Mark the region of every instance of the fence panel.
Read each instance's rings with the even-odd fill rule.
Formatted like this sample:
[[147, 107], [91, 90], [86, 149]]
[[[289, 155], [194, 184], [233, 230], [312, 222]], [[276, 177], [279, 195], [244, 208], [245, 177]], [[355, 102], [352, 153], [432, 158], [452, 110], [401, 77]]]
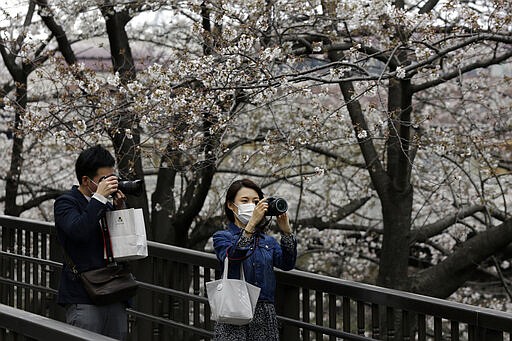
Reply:
[[[512, 329], [512, 314], [413, 294], [294, 270], [287, 272], [276, 270], [277, 287], [276, 306], [283, 339], [322, 340], [367, 340], [386, 339], [415, 340], [509, 340]], [[209, 340], [212, 336], [213, 325], [206, 296], [205, 283], [220, 277], [219, 264], [214, 255], [206, 253], [148, 241], [149, 257], [133, 263], [134, 272], [141, 285], [133, 307], [129, 309], [130, 341], [181, 339], [179, 340]], [[0, 251], [0, 297], [2, 303], [41, 315], [62, 320], [63, 310], [54, 303], [62, 256], [54, 234], [53, 224], [6, 216], [0, 216], [2, 247]], [[4, 331], [5, 340], [13, 335]]]

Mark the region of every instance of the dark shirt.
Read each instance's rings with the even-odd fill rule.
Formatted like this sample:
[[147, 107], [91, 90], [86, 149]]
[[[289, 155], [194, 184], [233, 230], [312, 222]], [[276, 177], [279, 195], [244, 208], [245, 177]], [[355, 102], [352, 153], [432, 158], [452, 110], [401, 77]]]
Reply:
[[283, 242], [283, 238], [291, 238], [283, 236], [280, 244], [272, 237], [260, 232], [256, 232], [249, 245], [239, 243], [243, 231], [231, 222], [226, 229], [221, 231], [217, 231], [213, 236], [213, 244], [218, 259], [222, 265], [227, 254], [229, 254], [230, 265], [229, 267], [228, 278], [240, 279], [240, 263], [243, 262], [244, 274], [246, 281], [261, 288], [259, 301], [274, 303], [276, 282], [275, 279], [274, 267], [287, 271], [293, 269], [295, 265], [297, 254], [297, 244], [295, 237], [291, 237], [293, 242]]
[[[110, 208], [109, 203], [105, 204], [93, 197], [90, 201], [78, 190], [78, 186], [73, 186], [69, 192], [57, 198], [54, 205], [55, 226], [57, 231], [57, 235], [60, 242], [65, 251], [75, 264], [79, 272], [100, 268], [105, 266], [103, 239], [99, 221]], [[58, 303], [62, 305], [69, 304], [92, 304], [80, 280], [71, 270], [68, 264], [64, 261], [58, 292]]]

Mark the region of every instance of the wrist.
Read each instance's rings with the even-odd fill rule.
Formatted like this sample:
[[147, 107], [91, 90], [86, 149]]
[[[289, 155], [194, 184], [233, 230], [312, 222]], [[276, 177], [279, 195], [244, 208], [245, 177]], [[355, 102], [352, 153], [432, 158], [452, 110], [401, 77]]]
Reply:
[[253, 231], [249, 231], [245, 229], [244, 228], [243, 232], [246, 237], [252, 237], [250, 236], [254, 235], [255, 232]]
[[97, 192], [93, 194], [92, 197], [93, 198], [99, 201], [104, 204], [106, 204], [108, 200], [106, 197], [101, 194]]

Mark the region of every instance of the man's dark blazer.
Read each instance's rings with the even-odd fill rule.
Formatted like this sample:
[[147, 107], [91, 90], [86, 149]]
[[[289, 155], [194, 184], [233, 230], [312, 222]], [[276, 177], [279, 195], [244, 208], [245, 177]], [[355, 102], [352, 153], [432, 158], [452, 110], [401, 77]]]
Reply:
[[[89, 202], [86, 197], [78, 190], [78, 186], [73, 186], [69, 192], [58, 197], [55, 202], [54, 207], [55, 226], [57, 231], [58, 238], [63, 248], [75, 264], [79, 272], [103, 267], [107, 264], [104, 258], [104, 246], [100, 223], [100, 220], [107, 210], [111, 209], [110, 203], [104, 204], [93, 197]], [[73, 273], [68, 265], [64, 261], [58, 292], [58, 303], [62, 305], [79, 303], [86, 304], [92, 304], [78, 277]]]

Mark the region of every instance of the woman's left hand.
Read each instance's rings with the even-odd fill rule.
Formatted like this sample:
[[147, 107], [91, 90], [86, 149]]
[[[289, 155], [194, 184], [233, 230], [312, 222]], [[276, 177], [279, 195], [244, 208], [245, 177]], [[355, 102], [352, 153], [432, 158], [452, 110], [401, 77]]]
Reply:
[[284, 213], [276, 217], [277, 224], [281, 232], [282, 232], [285, 234], [291, 234], [292, 232], [291, 225], [290, 227], [289, 219], [287, 213]]

